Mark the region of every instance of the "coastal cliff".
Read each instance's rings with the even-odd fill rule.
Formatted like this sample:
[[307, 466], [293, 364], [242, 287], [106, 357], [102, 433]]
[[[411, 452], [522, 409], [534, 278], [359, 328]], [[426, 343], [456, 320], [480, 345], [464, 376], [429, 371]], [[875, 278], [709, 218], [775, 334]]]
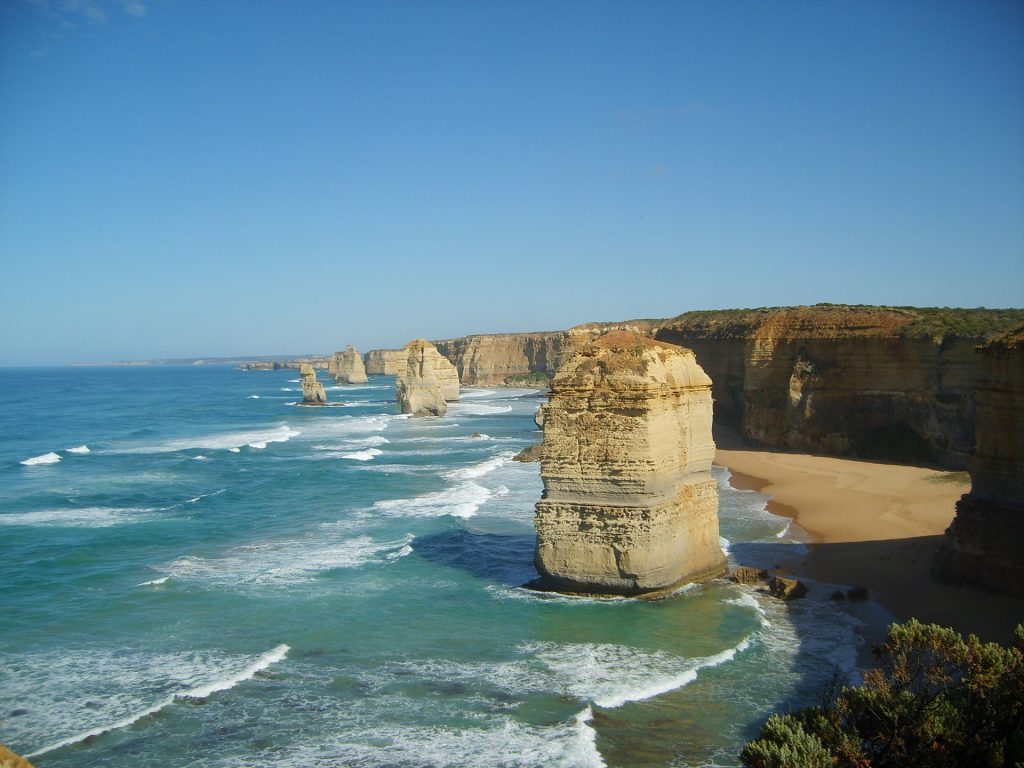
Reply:
[[613, 330], [621, 330], [643, 335], [648, 334], [658, 323], [653, 320], [635, 320], [616, 323], [595, 323], [580, 325], [565, 331], [473, 335], [459, 338], [435, 341], [438, 351], [456, 365], [461, 382], [468, 386], [545, 386], [560, 366], [579, 349], [603, 333]]
[[327, 373], [334, 375], [336, 384], [366, 384], [368, 380], [362, 356], [350, 344], [343, 352], [337, 352], [332, 355]]
[[413, 416], [428, 415], [444, 415], [447, 411], [447, 396], [452, 394], [452, 376], [455, 376], [453, 401], [458, 399], [458, 382], [453, 365], [440, 355], [431, 343], [423, 339], [417, 339], [408, 343], [403, 350], [405, 354], [405, 366], [398, 371], [396, 382], [396, 398], [402, 412]]
[[978, 383], [978, 406], [975, 447], [968, 464], [973, 486], [957, 503], [956, 516], [946, 532], [945, 540], [936, 557], [933, 573], [944, 581], [980, 586], [993, 591], [1024, 598], [1024, 330], [1023, 326], [983, 346], [977, 353], [982, 362], [982, 373]]
[[543, 407], [544, 437], [541, 460], [544, 493], [536, 508], [536, 563], [543, 587], [574, 592], [634, 594], [665, 589], [682, 582], [722, 575], [727, 563], [718, 543], [717, 486], [709, 471], [713, 457], [711, 383], [689, 350], [616, 330], [584, 346], [560, 368], [553, 379], [550, 400]]
[[406, 352], [402, 349], [377, 349], [368, 351], [364, 356], [364, 362], [366, 373], [370, 375], [395, 375], [406, 366]]
[[685, 313], [660, 325], [654, 333], [655, 338], [691, 348], [714, 382], [716, 417], [737, 427], [745, 438], [767, 446], [837, 455], [939, 465], [951, 469], [964, 469], [973, 442], [978, 380], [982, 370], [974, 349], [996, 330], [1024, 317], [1020, 310], [954, 310], [819, 305], [808, 307]]

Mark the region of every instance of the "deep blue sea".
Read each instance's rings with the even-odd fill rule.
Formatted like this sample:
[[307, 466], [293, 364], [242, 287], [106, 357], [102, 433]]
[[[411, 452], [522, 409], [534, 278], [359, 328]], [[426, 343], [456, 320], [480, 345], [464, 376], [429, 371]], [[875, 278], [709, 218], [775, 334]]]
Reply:
[[[520, 587], [533, 577], [533, 506], [540, 496], [539, 465], [512, 462], [512, 455], [541, 438], [532, 417], [542, 398], [534, 390], [466, 389], [444, 418], [408, 418], [398, 414], [391, 377], [372, 377], [368, 386], [325, 386], [334, 407], [302, 407], [296, 371], [243, 371], [223, 366], [0, 369], [0, 740], [42, 768], [113, 766], [176, 768], [379, 766], [737, 766], [739, 749], [770, 711], [811, 701], [836, 666], [853, 667], [858, 623], [824, 598], [785, 604], [722, 580], [689, 587], [662, 601], [572, 598], [534, 593]], [[733, 560], [770, 565], [802, 555], [783, 519], [765, 512], [765, 495], [730, 489], [726, 470], [716, 469], [721, 491], [721, 529]]]

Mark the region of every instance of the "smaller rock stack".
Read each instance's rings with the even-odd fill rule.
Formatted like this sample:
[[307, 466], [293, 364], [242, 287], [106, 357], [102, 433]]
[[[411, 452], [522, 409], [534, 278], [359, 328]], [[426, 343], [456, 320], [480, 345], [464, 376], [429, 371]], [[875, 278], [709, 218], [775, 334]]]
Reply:
[[336, 384], [364, 384], [368, 382], [367, 375], [362, 356], [351, 345], [347, 345], [343, 352], [336, 352], [332, 357], [328, 372], [334, 375]]
[[444, 415], [447, 411], [446, 399], [444, 395], [445, 385], [438, 375], [439, 365], [436, 358], [443, 359], [431, 343], [423, 339], [416, 339], [405, 346], [406, 359], [405, 366], [398, 371], [396, 382], [396, 398], [403, 413], [414, 415]]
[[536, 506], [536, 566], [542, 576], [540, 586], [568, 592], [636, 594], [664, 590], [681, 583], [724, 575], [727, 561], [719, 545], [717, 484], [709, 473], [713, 456], [711, 382], [688, 349], [615, 330], [586, 345], [563, 364], [554, 377], [549, 401], [542, 409], [544, 437], [541, 465], [545, 493]]
[[321, 405], [326, 404], [327, 400], [326, 394], [323, 387], [318, 380], [316, 372], [312, 365], [303, 363], [300, 368], [301, 385], [303, 396], [303, 404], [310, 405]]
[[367, 352], [364, 358], [366, 372], [371, 375], [396, 375], [406, 366], [406, 354], [404, 349], [393, 350], [378, 349]]

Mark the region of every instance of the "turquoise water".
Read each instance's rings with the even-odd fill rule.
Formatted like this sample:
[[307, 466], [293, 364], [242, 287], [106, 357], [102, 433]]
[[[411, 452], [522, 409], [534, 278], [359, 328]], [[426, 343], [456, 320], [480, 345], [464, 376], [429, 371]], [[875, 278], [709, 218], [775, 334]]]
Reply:
[[[373, 376], [367, 386], [326, 387], [335, 408], [301, 408], [295, 371], [249, 372], [214, 366], [0, 370], [0, 595], [5, 612], [0, 639], [0, 740], [45, 768], [92, 766], [595, 766], [736, 765], [739, 748], [769, 711], [809, 701], [835, 666], [853, 666], [857, 624], [825, 599], [787, 606], [723, 580], [686, 588], [666, 600], [582, 599], [536, 594], [519, 586], [534, 577], [532, 507], [540, 495], [539, 466], [510, 461], [515, 452], [540, 439], [531, 417], [541, 401], [535, 391], [466, 389], [444, 418], [409, 419], [396, 413], [393, 379]], [[764, 511], [765, 495], [731, 490], [725, 469], [715, 469], [721, 487], [721, 527], [732, 558], [767, 565], [801, 556], [783, 520]]]

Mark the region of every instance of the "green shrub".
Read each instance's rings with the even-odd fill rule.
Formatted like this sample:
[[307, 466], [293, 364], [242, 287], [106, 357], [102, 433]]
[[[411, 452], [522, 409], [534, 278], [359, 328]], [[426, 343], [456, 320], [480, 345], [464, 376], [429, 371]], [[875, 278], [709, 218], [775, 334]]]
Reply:
[[740, 755], [746, 768], [869, 768], [951, 766], [999, 768], [1024, 765], [1024, 625], [1018, 627], [1009, 648], [993, 643], [982, 644], [973, 634], [965, 640], [953, 630], [914, 621], [892, 625], [882, 646], [874, 650], [880, 666], [865, 673], [863, 686], [834, 687], [823, 696], [823, 705], [767, 719], [757, 739], [747, 744]]

